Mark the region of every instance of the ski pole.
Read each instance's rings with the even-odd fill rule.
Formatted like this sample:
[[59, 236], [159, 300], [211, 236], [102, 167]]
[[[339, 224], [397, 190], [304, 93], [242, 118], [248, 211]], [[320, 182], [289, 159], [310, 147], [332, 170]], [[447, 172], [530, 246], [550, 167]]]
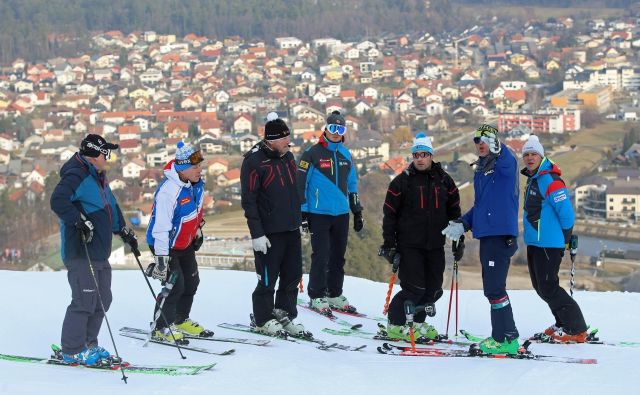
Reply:
[[[138, 249], [132, 250], [132, 252], [141, 271], [151, 293], [156, 304], [156, 308], [158, 306], [158, 302], [157, 297], [154, 291], [152, 286], [147, 277], [147, 274], [143, 268], [140, 261], [138, 257], [141, 255]], [[159, 310], [162, 318], [169, 329], [172, 337], [174, 337], [171, 327], [161, 308]], [[186, 359], [178, 343], [176, 343], [176, 348], [177, 348], [182, 359]], [[148, 339], [147, 341], [146, 345], [148, 343]]]
[[571, 261], [570, 282], [570, 294], [573, 299], [573, 291], [575, 284], [575, 258], [577, 254], [578, 248], [578, 235], [573, 235], [573, 233], [570, 237], [570, 257]]
[[459, 287], [458, 276], [458, 262], [454, 261], [455, 284], [455, 290], [456, 294], [455, 297], [456, 301], [455, 310], [455, 317], [456, 321], [455, 326], [455, 334], [456, 338], [458, 335], [458, 314], [459, 296], [458, 291]]
[[[90, 256], [87, 245], [87, 241], [84, 234], [80, 231], [81, 241], [84, 247], [85, 252], [90, 270], [94, 283], [98, 297], [104, 316], [105, 320], [112, 343], [116, 357], [120, 362], [122, 362], [122, 359], [119, 355], [115, 341], [112, 332], [105, 307], [103, 301], [94, 269]], [[127, 385], [127, 380], [128, 378], [125, 374], [125, 366], [121, 363], [120, 366], [120, 370], [122, 375], [122, 379]]]
[[[448, 310], [447, 323], [446, 332], [445, 334], [448, 338], [448, 332], [450, 320], [452, 303], [453, 296], [454, 290], [454, 282], [455, 284], [456, 304], [455, 308], [456, 310], [455, 314], [456, 324], [456, 337], [458, 330], [458, 262], [454, 259], [451, 282], [450, 295]], [[453, 241], [452, 246], [452, 251], [456, 252], [459, 245], [459, 241]], [[460, 236], [462, 241], [465, 239], [462, 239], [465, 236]]]
[[392, 273], [390, 279], [387, 293], [385, 303], [383, 310], [383, 315], [387, 315], [391, 296], [393, 288], [396, 278], [396, 274], [398, 270], [401, 256], [397, 252], [394, 256], [392, 268]]
[[299, 293], [304, 293], [304, 290], [303, 279], [301, 276], [299, 283]]
[[[174, 271], [171, 271], [164, 285], [157, 297], [156, 302], [155, 310], [153, 320], [150, 325], [150, 331], [148, 337], [143, 346], [146, 347], [151, 339], [154, 331], [157, 325], [158, 320], [162, 314], [162, 309], [166, 300], [174, 286], [177, 279], [178, 273]], [[172, 330], [166, 318], [164, 320], [176, 345], [178, 345]]]
[[416, 347], [414, 330], [413, 323], [415, 308], [411, 300], [406, 300], [404, 304], [404, 308], [405, 312], [406, 320], [409, 327], [410, 339], [412, 350], [414, 352], [416, 352]]

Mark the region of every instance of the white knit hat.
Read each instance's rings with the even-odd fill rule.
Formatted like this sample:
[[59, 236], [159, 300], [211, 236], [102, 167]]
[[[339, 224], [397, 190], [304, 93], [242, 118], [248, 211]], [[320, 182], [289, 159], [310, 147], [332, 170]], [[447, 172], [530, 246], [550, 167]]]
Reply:
[[541, 156], [542, 157], [544, 157], [544, 149], [540, 142], [539, 143], [539, 138], [535, 135], [530, 135], [529, 139], [527, 141], [524, 145], [522, 149], [522, 153], [523, 155], [529, 152], [534, 152]]
[[425, 151], [429, 153], [429, 154], [433, 154], [433, 147], [430, 138], [421, 132], [417, 134], [413, 142], [412, 149], [412, 153], [415, 153], [417, 151]]

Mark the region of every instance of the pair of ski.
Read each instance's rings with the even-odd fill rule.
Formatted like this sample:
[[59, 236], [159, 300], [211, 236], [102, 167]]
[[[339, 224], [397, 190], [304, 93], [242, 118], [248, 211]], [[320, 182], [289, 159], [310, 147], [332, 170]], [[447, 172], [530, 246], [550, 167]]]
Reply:
[[257, 331], [251, 325], [240, 324], [222, 323], [217, 326], [221, 328], [255, 334], [263, 336], [266, 336], [280, 340], [299, 344], [307, 342], [317, 344], [316, 348], [325, 351], [329, 351], [335, 349], [345, 351], [359, 351], [365, 348], [367, 345], [355, 346], [343, 345], [343, 344], [327, 342], [323, 340], [317, 339], [311, 336], [307, 336], [295, 337], [286, 333], [281, 333], [277, 335], [271, 335]]
[[[568, 342], [558, 341], [543, 333], [537, 333], [524, 341], [529, 341], [533, 343], [552, 344], [591, 344], [618, 347], [640, 347], [640, 342], [632, 342], [626, 341], [614, 342], [602, 341], [596, 336], [599, 329], [593, 329], [588, 335], [586, 341], [581, 343], [575, 342]], [[478, 342], [483, 340], [484, 338], [472, 334], [465, 330], [460, 331], [465, 337], [465, 338], [472, 342]]]
[[297, 306], [301, 307], [305, 309], [319, 314], [341, 325], [350, 327], [353, 326], [361, 327], [363, 325], [359, 324], [353, 325], [350, 323], [337, 317], [334, 313], [338, 313], [344, 315], [376, 321], [380, 322], [386, 320], [385, 318], [377, 317], [371, 317], [363, 313], [357, 312], [355, 308], [351, 306], [346, 310], [344, 310], [333, 308], [329, 310], [325, 311], [320, 311], [311, 307], [309, 303], [298, 297], [297, 302]]
[[[126, 337], [172, 347], [179, 347], [173, 342], [157, 340], [149, 337], [149, 332], [143, 329], [128, 327], [122, 327], [120, 330], [120, 335]], [[209, 337], [202, 337], [190, 335], [184, 335], [184, 338], [192, 340], [199, 340], [219, 342], [234, 343], [259, 346], [264, 346], [268, 344], [269, 340], [262, 340], [238, 338], [232, 338], [215, 336]], [[234, 353], [235, 349], [229, 349], [221, 351], [217, 351], [206, 348], [189, 345], [178, 345], [182, 349], [216, 355], [229, 355]]]
[[464, 350], [416, 347], [415, 350], [411, 347], [394, 345], [395, 344], [385, 343], [377, 349], [379, 353], [387, 355], [421, 357], [444, 357], [501, 359], [510, 359], [539, 361], [569, 363], [582, 364], [597, 364], [597, 359], [592, 359], [542, 355], [534, 354], [527, 349], [531, 343], [527, 340], [521, 347], [517, 354], [487, 354], [481, 351], [477, 344], [472, 344], [469, 350]]
[[116, 364], [111, 364], [92, 367], [83, 365], [63, 363], [58, 354], [60, 350], [58, 346], [52, 344], [52, 349], [53, 355], [49, 358], [35, 357], [4, 354], [0, 354], [0, 360], [12, 362], [38, 364], [67, 367], [83, 368], [93, 370], [111, 372], [117, 372], [123, 367], [126, 373], [174, 376], [196, 375], [202, 372], [212, 369], [217, 363], [198, 365], [142, 365], [123, 362]]

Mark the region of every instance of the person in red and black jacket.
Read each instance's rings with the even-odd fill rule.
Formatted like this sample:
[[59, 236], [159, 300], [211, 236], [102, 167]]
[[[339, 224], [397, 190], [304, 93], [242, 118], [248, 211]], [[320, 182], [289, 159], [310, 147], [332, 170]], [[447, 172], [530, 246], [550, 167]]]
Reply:
[[[439, 162], [433, 162], [433, 150], [430, 138], [420, 132], [414, 140], [412, 151], [413, 160], [409, 167], [393, 179], [389, 186], [383, 208], [383, 235], [384, 243], [381, 247], [380, 253], [392, 264], [398, 253], [400, 257], [399, 272], [401, 291], [396, 294], [389, 305], [389, 313], [388, 332], [389, 336], [400, 339], [407, 339], [409, 334], [404, 311], [404, 303], [409, 300], [415, 305], [429, 305], [435, 315], [434, 303], [442, 296], [443, 273], [445, 268], [445, 254], [444, 250], [445, 238], [440, 232], [447, 226], [449, 220], [457, 219], [461, 214], [459, 193], [454, 181], [442, 168]], [[437, 332], [432, 326], [424, 323], [427, 313], [423, 310], [416, 314], [414, 327], [417, 337], [436, 338]], [[458, 261], [462, 256], [463, 247], [459, 246], [455, 257]]]
[[[289, 150], [290, 132], [285, 122], [273, 112], [268, 114], [265, 126], [265, 139], [257, 144], [245, 154], [241, 169], [241, 204], [244, 210], [252, 240], [258, 283], [252, 295], [253, 305], [253, 318], [257, 331], [270, 335], [277, 335], [285, 331], [294, 336], [298, 336], [305, 332], [303, 325], [292, 321], [297, 315], [297, 287], [302, 275], [301, 236], [300, 232], [301, 220], [300, 201], [297, 193], [296, 164], [293, 155]], [[274, 307], [287, 313], [284, 320], [280, 314], [274, 314]], [[279, 277], [279, 288], [275, 293], [275, 286]]]

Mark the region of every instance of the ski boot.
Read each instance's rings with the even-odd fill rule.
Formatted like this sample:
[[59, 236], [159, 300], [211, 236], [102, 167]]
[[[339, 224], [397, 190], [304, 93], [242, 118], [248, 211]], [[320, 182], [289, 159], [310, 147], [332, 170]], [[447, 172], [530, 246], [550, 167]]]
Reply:
[[200, 337], [204, 338], [208, 338], [214, 336], [214, 332], [210, 330], [205, 329], [203, 326], [189, 318], [188, 318], [180, 323], [175, 325], [178, 330], [179, 331], [187, 335]]
[[585, 331], [575, 334], [570, 334], [566, 332], [560, 328], [555, 331], [550, 337], [552, 342], [563, 343], [585, 343], [587, 340], [589, 334]]
[[312, 298], [310, 301], [310, 307], [311, 309], [316, 311], [323, 315], [330, 317], [334, 316], [333, 315], [331, 311], [331, 308], [326, 297], [322, 297], [320, 298]]
[[330, 297], [326, 298], [328, 304], [331, 309], [339, 310], [345, 312], [352, 313], [356, 313], [356, 308], [350, 305], [347, 298], [343, 295], [335, 297]]
[[85, 348], [76, 354], [68, 354], [61, 351], [60, 350], [59, 355], [56, 356], [65, 364], [76, 365], [83, 365], [91, 367], [96, 367], [110, 365], [108, 361], [102, 359], [99, 352], [97, 352], [93, 349]]
[[173, 323], [170, 331], [168, 327], [161, 328], [157, 328], [153, 331], [152, 335], [152, 339], [157, 341], [171, 343], [175, 343], [179, 345], [185, 345], [189, 344], [189, 342]]
[[[402, 341], [411, 342], [410, 329], [409, 325], [395, 325], [388, 323], [386, 330], [386, 335], [389, 339], [394, 340]], [[418, 338], [417, 334], [414, 326], [414, 338]]]
[[556, 325], [557, 324], [554, 324], [544, 330], [543, 334], [549, 336], [553, 336], [553, 334], [557, 331], [561, 331], [562, 329], [561, 327]]
[[254, 323], [254, 329], [256, 332], [271, 336], [276, 337], [286, 338], [288, 333], [284, 329], [282, 325], [275, 319], [271, 319], [260, 326]]
[[420, 323], [414, 322], [414, 330], [415, 338], [424, 338], [430, 340], [438, 340], [440, 337], [436, 329], [431, 325], [427, 323]]
[[273, 315], [277, 321], [281, 324], [284, 330], [290, 335], [294, 337], [302, 338], [307, 339], [312, 339], [313, 337], [312, 333], [305, 330], [304, 326], [301, 324], [296, 324], [288, 317], [288, 313], [286, 311], [279, 309], [273, 309]]
[[481, 352], [485, 354], [518, 354], [520, 346], [517, 339], [510, 340], [506, 339], [502, 342], [497, 342], [493, 337], [489, 337], [479, 343], [478, 347]]
[[88, 346], [89, 351], [96, 353], [101, 357], [103, 361], [107, 362], [112, 365], [117, 365], [122, 364], [122, 359], [114, 355], [112, 355], [104, 348], [95, 344], [93, 344]]

